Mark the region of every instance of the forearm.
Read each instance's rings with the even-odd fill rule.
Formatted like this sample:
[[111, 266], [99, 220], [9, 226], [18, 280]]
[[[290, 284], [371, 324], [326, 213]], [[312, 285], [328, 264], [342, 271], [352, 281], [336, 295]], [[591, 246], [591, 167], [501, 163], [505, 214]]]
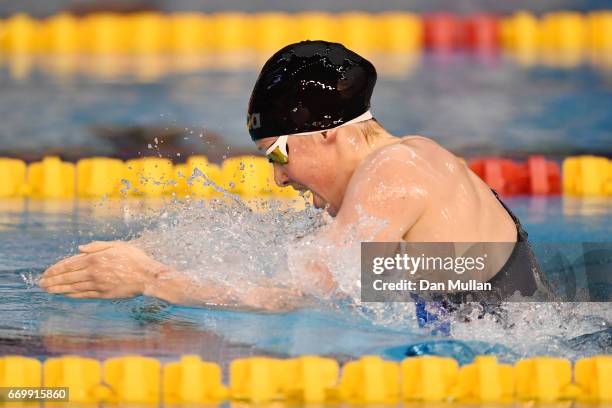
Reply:
[[158, 298], [171, 303], [189, 306], [226, 306], [237, 302], [226, 292], [212, 286], [199, 284], [185, 276], [181, 276], [178, 272], [173, 271], [172, 276], [165, 275], [162, 277], [156, 277], [152, 279], [145, 285], [143, 293], [144, 295]]
[[303, 294], [297, 290], [287, 288], [267, 287], [260, 286], [258, 287], [238, 289], [227, 285], [211, 281], [207, 282], [198, 281], [174, 270], [169, 269], [156, 273], [152, 279], [146, 283], [143, 294], [161, 299], [170, 303], [187, 306], [210, 307], [233, 310], [248, 310], [278, 312], [293, 310], [303, 305]]

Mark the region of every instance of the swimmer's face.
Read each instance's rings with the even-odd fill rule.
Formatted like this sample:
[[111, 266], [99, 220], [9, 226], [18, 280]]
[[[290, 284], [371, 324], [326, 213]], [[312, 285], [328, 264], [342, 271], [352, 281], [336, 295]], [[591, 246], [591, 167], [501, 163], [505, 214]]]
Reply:
[[[313, 202], [316, 208], [326, 208], [331, 215], [337, 214], [341, 201], [337, 194], [339, 190], [335, 184], [336, 164], [338, 159], [335, 148], [336, 131], [329, 131], [305, 136], [289, 136], [287, 143], [289, 162], [282, 165], [274, 162], [274, 175], [276, 184], [280, 186], [290, 186], [300, 191], [310, 190], [313, 194]], [[265, 152], [277, 139], [277, 137], [270, 137], [256, 141], [258, 149]]]

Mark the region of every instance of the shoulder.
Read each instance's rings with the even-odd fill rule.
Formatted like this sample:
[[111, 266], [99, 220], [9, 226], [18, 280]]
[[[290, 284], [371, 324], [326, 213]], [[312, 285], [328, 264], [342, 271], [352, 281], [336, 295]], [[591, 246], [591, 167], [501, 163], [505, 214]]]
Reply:
[[390, 144], [377, 149], [367, 156], [357, 168], [355, 174], [357, 178], [367, 176], [368, 179], [378, 176], [385, 177], [392, 175], [407, 180], [428, 171], [440, 163], [448, 161], [450, 156], [454, 157], [453, 155], [433, 140], [422, 136], [407, 136], [398, 139], [396, 143]]
[[[394, 143], [379, 148], [372, 152], [362, 161], [353, 174], [347, 188], [342, 205], [337, 217], [342, 225], [353, 223], [365, 216], [372, 217], [365, 219], [371, 221], [376, 225], [377, 220], [382, 220], [384, 224], [375, 234], [368, 232], [378, 240], [384, 239], [393, 241], [400, 240], [403, 235], [419, 218], [427, 207], [431, 194], [429, 190], [432, 184], [426, 176], [427, 170], [427, 162], [419, 148], [401, 143]], [[370, 222], [364, 221], [365, 225]]]
[[374, 200], [378, 204], [385, 202], [402, 201], [409, 197], [416, 198], [426, 196], [426, 191], [428, 187], [427, 172], [431, 170], [431, 165], [428, 161], [427, 154], [417, 145], [402, 143], [397, 142], [378, 148], [365, 157], [355, 170], [347, 187], [346, 197], [349, 201], [368, 202]]
[[362, 199], [373, 191], [380, 191], [388, 194], [381, 194], [390, 200], [403, 199], [427, 199], [435, 196], [439, 200], [455, 191], [453, 186], [469, 175], [466, 167], [459, 158], [431, 139], [419, 136], [409, 136], [400, 139], [397, 143], [393, 143], [377, 149], [367, 156], [356, 169], [347, 187], [347, 196]]

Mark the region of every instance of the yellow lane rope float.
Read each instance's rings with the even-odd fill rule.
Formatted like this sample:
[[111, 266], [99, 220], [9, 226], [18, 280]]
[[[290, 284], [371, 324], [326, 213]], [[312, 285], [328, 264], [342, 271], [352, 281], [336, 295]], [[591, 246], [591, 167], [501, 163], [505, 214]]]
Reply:
[[[75, 163], [65, 162], [54, 155], [29, 164], [17, 159], [0, 157], [0, 198], [19, 197], [45, 198], [148, 197], [166, 196], [211, 198], [224, 196], [219, 187], [246, 198], [297, 198], [299, 193], [290, 187], [279, 188], [274, 181], [273, 168], [265, 158], [256, 156], [241, 156], [227, 158], [220, 166], [211, 162], [204, 156], [190, 156], [185, 163], [174, 164], [168, 158], [146, 157], [124, 161], [118, 159], [103, 157], [84, 158]], [[539, 156], [531, 156], [525, 163], [519, 163], [497, 158], [472, 159], [469, 163], [471, 168], [488, 183], [504, 194], [536, 194], [540, 195], [557, 194], [559, 190], [546, 188], [555, 177], [557, 186], [561, 177], [561, 194], [575, 196], [612, 196], [612, 160], [604, 157], [590, 156], [573, 156], [563, 160], [561, 174], [558, 165]]]
[[574, 364], [563, 358], [537, 357], [520, 360], [514, 365], [498, 363], [495, 356], [477, 356], [471, 364], [461, 366], [452, 358], [431, 356], [409, 357], [400, 362], [386, 361], [377, 356], [365, 356], [340, 366], [334, 359], [317, 356], [305, 356], [287, 359], [252, 357], [237, 359], [230, 363], [228, 386], [222, 382], [222, 370], [217, 364], [200, 360], [200, 356], [186, 355], [177, 360], [163, 364], [155, 358], [129, 355], [102, 361], [76, 356], [48, 358], [42, 363], [36, 359], [17, 356], [0, 356], [0, 387], [68, 387], [70, 402], [86, 403], [181, 404], [217, 404], [227, 400], [260, 403], [283, 401], [294, 403], [339, 403], [388, 405], [404, 402], [507, 403], [517, 401], [548, 403], [559, 401], [576, 401], [592, 403], [612, 402], [612, 355], [601, 355], [580, 359]]

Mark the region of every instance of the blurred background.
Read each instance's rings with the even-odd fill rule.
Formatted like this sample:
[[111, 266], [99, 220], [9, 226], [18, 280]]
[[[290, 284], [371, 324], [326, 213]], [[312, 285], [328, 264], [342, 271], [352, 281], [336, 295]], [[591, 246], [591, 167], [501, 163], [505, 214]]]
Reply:
[[125, 10], [148, 8], [167, 12], [182, 11], [200, 11], [205, 12], [235, 10], [254, 12], [271, 10], [286, 11], [325, 10], [335, 12], [350, 10], [360, 10], [374, 12], [393, 10], [405, 10], [417, 12], [447, 11], [458, 12], [473, 12], [492, 11], [506, 13], [520, 9], [541, 12], [563, 9], [578, 11], [586, 11], [610, 8], [610, 3], [606, 0], [540, 0], [536, 1], [520, 0], [507, 1], [491, 0], [380, 0], [376, 1], [362, 0], [313, 0], [306, 2], [297, 0], [148, 0], [93, 1], [89, 0], [48, 0], [43, 2], [38, 0], [21, 0], [17, 1], [3, 0], [0, 4], [0, 12], [5, 15], [26, 10], [33, 15], [42, 17], [70, 9], [76, 9], [105, 6], [119, 7]]
[[164, 156], [180, 163], [192, 154], [203, 154], [216, 163], [229, 156], [255, 152], [244, 125], [247, 100], [261, 64], [277, 49], [290, 42], [316, 38], [340, 41], [371, 59], [380, 73], [373, 99], [373, 113], [393, 135], [420, 134], [431, 137], [465, 158], [487, 155], [503, 155], [519, 159], [538, 153], [559, 160], [572, 154], [612, 155], [611, 75], [612, 20], [605, 1], [563, 0], [497, 2], [493, 1], [309, 1], [129, 1], [49, 1], [0, 1], [0, 155], [34, 161], [51, 154], [71, 161], [90, 156], [105, 156], [125, 159], [144, 156]]
[[[589, 287], [590, 299], [609, 300], [612, 205], [612, 3], [601, 0], [478, 1], [474, 0], [309, 0], [214, 0], [120, 1], [0, 0], [0, 314], [6, 318], [0, 328], [0, 353], [42, 356], [76, 353], [102, 357], [130, 352], [165, 357], [196, 352], [209, 360], [225, 362], [239, 355], [322, 353], [341, 358], [374, 353], [398, 359], [410, 353], [450, 355], [465, 363], [478, 354], [497, 354], [513, 361], [519, 356], [540, 354], [573, 358], [610, 352], [610, 309], [605, 303], [578, 310], [521, 305], [505, 328], [481, 318], [459, 328], [455, 343], [409, 330], [384, 332], [381, 326], [344, 321], [344, 306], [334, 307], [333, 315], [304, 312], [276, 316], [179, 308], [142, 298], [114, 302], [73, 300], [41, 292], [35, 280], [52, 263], [77, 251], [76, 245], [98, 239], [130, 239], [148, 229], [149, 246], [173, 262], [208, 264], [212, 254], [229, 266], [217, 270], [225, 279], [232, 264], [241, 279], [285, 260], [285, 243], [319, 218], [314, 213], [268, 213], [269, 218], [232, 206], [205, 207], [191, 197], [213, 198], [223, 196], [208, 180], [244, 198], [296, 198], [295, 189], [275, 187], [269, 162], [256, 152], [245, 127], [247, 102], [261, 66], [277, 50], [289, 43], [307, 39], [336, 40], [372, 60], [379, 74], [372, 102], [373, 115], [394, 135], [426, 135], [465, 159], [472, 170], [498, 191], [529, 232], [530, 242], [577, 244], [573, 251], [564, 245], [542, 246], [537, 257], [553, 286], [567, 290], [567, 298], [588, 299], [581, 288]], [[411, 313], [373, 313], [390, 322], [401, 316], [415, 323]], [[606, 243], [607, 253], [596, 245], [582, 243]]]

